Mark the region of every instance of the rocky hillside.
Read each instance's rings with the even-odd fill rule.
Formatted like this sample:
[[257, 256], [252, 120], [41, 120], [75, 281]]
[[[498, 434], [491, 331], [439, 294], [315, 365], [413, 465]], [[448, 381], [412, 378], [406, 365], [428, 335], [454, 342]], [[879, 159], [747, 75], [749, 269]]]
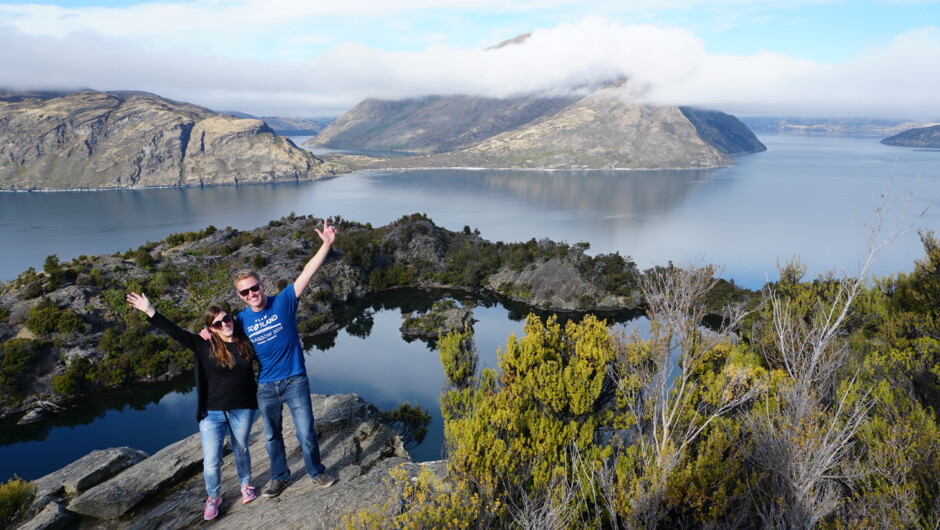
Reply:
[[[0, 416], [30, 411], [86, 393], [137, 382], [171, 379], [191, 369], [192, 356], [147, 324], [139, 312], [129, 308], [123, 296], [130, 290], [147, 292], [159, 310], [188, 328], [198, 329], [203, 308], [211, 302], [242, 306], [230, 283], [235, 271], [247, 266], [260, 270], [272, 295], [297, 276], [298, 268], [320, 246], [314, 231], [322, 222], [309, 217], [290, 216], [251, 231], [208, 228], [204, 231], [179, 234], [116, 255], [82, 256], [66, 264], [48, 259], [43, 271], [26, 270], [14, 281], [0, 288]], [[380, 228], [336, 219], [340, 235], [329, 258], [315, 277], [298, 309], [299, 329], [305, 337], [334, 332], [355, 320], [354, 305], [371, 294], [404, 288], [450, 288], [476, 295], [492, 296], [534, 311], [624, 311], [639, 308], [636, 264], [618, 254], [591, 256], [584, 254], [585, 245], [569, 245], [546, 240], [507, 244], [487, 242], [467, 228], [457, 233], [441, 228], [421, 215], [412, 215]], [[725, 290], [716, 308], [744, 291]]]
[[757, 152], [765, 149], [749, 129], [735, 118], [722, 113], [632, 103], [622, 98], [620, 89], [615, 87], [598, 90], [585, 97], [496, 99], [459, 96], [421, 98], [395, 102], [367, 100], [345, 114], [307, 143], [332, 147], [406, 151], [424, 155], [380, 161], [371, 166], [376, 168], [453, 167], [568, 169], [634, 169], [703, 168], [729, 165], [733, 162], [729, 155]]
[[880, 141], [885, 145], [927, 148], [940, 148], [940, 125], [933, 125], [935, 126], [911, 129], [887, 138]]
[[736, 117], [722, 112], [699, 109], [691, 107], [680, 107], [680, 111], [692, 124], [703, 140], [717, 149], [725, 155], [733, 156], [766, 151], [766, 147], [760, 142], [753, 132]]
[[333, 174], [331, 167], [283, 137], [278, 137], [263, 121], [238, 119], [190, 104], [172, 101], [148, 93], [84, 91], [65, 95], [0, 94], [0, 190], [45, 190], [190, 186], [307, 180]]
[[498, 134], [520, 128], [542, 117], [556, 113], [578, 100], [578, 98], [544, 98], [532, 97], [500, 99], [457, 95], [459, 96], [432, 96], [394, 101], [370, 99], [363, 101], [342, 115], [306, 144], [348, 148], [410, 152], [424, 154], [443, 153], [469, 147]]

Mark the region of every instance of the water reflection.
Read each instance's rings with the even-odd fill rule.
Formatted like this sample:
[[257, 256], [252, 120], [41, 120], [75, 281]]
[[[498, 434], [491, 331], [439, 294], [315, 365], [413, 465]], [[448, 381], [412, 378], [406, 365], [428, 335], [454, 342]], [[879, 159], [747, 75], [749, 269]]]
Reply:
[[644, 218], [666, 214], [693, 195], [697, 187], [711, 180], [713, 170], [664, 171], [617, 171], [545, 173], [491, 172], [482, 175], [481, 181], [491, 189], [509, 193], [520, 199], [541, 204], [553, 208], [594, 212], [603, 216], [625, 218], [641, 223]]
[[69, 406], [68, 410], [39, 423], [22, 426], [15, 425], [15, 419], [0, 420], [0, 481], [4, 481], [15, 473], [24, 479], [35, 479], [59, 468], [97, 449], [122, 446], [131, 446], [152, 454], [161, 448], [196, 432], [195, 405], [192, 377], [186, 376], [169, 383], [135, 385], [82, 398]]

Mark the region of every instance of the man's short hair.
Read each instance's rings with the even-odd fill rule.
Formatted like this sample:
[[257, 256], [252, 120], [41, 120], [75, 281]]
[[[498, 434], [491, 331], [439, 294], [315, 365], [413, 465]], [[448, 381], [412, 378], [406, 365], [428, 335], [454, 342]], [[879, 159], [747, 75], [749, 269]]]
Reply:
[[242, 269], [236, 273], [235, 278], [233, 283], [237, 285], [238, 282], [247, 278], [253, 278], [261, 284], [261, 279], [258, 273], [253, 270], [249, 269]]

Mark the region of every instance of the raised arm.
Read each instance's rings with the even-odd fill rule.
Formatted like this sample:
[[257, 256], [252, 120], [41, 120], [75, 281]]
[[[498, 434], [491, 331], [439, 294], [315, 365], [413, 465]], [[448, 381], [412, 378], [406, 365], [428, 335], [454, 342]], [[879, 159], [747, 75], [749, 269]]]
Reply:
[[194, 350], [202, 343], [206, 340], [197, 335], [186, 330], [171, 322], [155, 310], [148, 298], [142, 293], [129, 292], [126, 296], [126, 299], [131, 306], [145, 313], [148, 317], [149, 322], [185, 347]]
[[307, 262], [302, 271], [294, 282], [295, 295], [299, 298], [309, 284], [312, 278], [318, 270], [325, 260], [336, 237], [336, 230], [334, 226], [329, 225], [329, 220], [324, 218], [323, 229], [314, 229], [323, 242], [321, 246], [312, 258]]

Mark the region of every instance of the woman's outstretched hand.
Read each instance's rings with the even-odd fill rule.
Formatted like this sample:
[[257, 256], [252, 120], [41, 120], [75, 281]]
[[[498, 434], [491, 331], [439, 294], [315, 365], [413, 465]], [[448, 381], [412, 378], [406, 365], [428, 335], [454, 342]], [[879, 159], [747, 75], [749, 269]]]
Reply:
[[129, 292], [126, 296], [128, 303], [133, 307], [145, 313], [151, 318], [155, 313], [155, 310], [147, 297], [142, 293]]
[[325, 217], [323, 224], [323, 230], [315, 229], [315, 231], [324, 243], [328, 245], [332, 245], [336, 237], [337, 231], [335, 227], [329, 224], [329, 219]]

